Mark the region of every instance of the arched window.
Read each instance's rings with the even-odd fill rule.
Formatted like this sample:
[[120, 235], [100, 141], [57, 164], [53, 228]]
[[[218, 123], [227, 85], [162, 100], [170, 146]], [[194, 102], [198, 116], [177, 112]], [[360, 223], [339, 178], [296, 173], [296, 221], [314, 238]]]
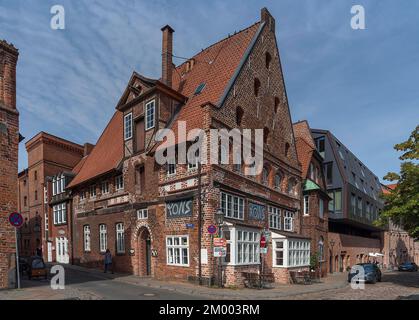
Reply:
[[268, 185], [269, 181], [269, 171], [267, 167], [263, 167], [262, 174], [262, 184], [267, 185]]
[[282, 185], [283, 176], [281, 172], [279, 171], [278, 171], [275, 176], [274, 181], [274, 185], [275, 189], [280, 190], [282, 190], [281, 184]]
[[263, 138], [265, 145], [268, 141], [268, 139], [270, 130], [266, 127], [264, 127], [263, 132], [263, 136], [264, 134]]
[[319, 261], [324, 261], [324, 239], [321, 235], [319, 242], [318, 243], [318, 249]]
[[243, 109], [239, 106], [236, 109], [236, 121], [237, 125], [239, 125], [240, 127], [244, 113]]
[[277, 113], [280, 101], [278, 97], [275, 97], [274, 100], [274, 109], [275, 113]]
[[265, 55], [265, 60], [266, 68], [269, 69], [270, 67], [270, 65], [272, 58], [269, 52], [266, 52]]
[[257, 78], [255, 78], [254, 81], [254, 94], [257, 98], [259, 94], [259, 91], [261, 84], [259, 79]]
[[285, 156], [288, 157], [289, 157], [289, 153], [290, 145], [288, 142], [285, 144]]
[[297, 182], [295, 178], [292, 177], [288, 179], [288, 185], [287, 189], [288, 193], [292, 195], [296, 195], [297, 193]]

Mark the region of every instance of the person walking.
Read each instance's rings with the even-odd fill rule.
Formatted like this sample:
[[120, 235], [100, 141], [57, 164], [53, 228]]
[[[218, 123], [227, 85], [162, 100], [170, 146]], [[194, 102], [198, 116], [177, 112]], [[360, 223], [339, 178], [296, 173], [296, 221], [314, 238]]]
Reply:
[[107, 249], [105, 255], [105, 262], [104, 260], [105, 268], [104, 273], [108, 273], [107, 272], [110, 268], [112, 275], [114, 272], [113, 273], [112, 262], [112, 255], [109, 249]]

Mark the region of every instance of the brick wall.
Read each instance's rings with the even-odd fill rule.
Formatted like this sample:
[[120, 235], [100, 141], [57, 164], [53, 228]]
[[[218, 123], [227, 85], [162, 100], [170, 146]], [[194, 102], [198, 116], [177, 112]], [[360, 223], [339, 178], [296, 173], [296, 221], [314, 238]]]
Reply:
[[18, 51], [12, 46], [3, 41], [0, 41], [0, 288], [13, 287], [15, 282], [15, 231], [8, 221], [8, 215], [18, 209], [18, 166], [19, 120], [19, 115], [16, 109], [16, 67], [18, 56]]

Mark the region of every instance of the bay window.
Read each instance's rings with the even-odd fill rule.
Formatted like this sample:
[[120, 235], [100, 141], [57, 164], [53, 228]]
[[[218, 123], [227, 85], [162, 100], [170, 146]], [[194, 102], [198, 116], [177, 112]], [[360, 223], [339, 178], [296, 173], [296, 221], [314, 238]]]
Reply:
[[291, 239], [287, 239], [273, 239], [273, 267], [302, 267], [309, 266], [310, 262], [310, 244], [309, 240]]
[[259, 263], [259, 233], [257, 232], [237, 230], [237, 251], [236, 260], [237, 264], [255, 264]]

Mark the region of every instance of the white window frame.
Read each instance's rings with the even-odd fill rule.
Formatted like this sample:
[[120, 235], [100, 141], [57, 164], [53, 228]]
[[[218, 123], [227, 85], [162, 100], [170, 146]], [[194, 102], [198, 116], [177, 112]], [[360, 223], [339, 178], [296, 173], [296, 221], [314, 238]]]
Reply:
[[62, 203], [53, 206], [53, 219], [54, 225], [59, 225], [67, 223], [66, 216], [66, 203]]
[[148, 218], [148, 209], [146, 208], [144, 209], [138, 209], [137, 212], [137, 220], [149, 219]]
[[107, 225], [105, 224], [100, 224], [99, 227], [99, 244], [100, 252], [106, 252], [107, 248], [108, 250], [107, 243]]
[[124, 181], [122, 173], [121, 175], [115, 177], [115, 189], [116, 191], [120, 191], [124, 189]]
[[168, 177], [175, 176], [176, 174], [176, 164], [174, 164], [168, 163], [167, 166], [167, 175]]
[[236, 265], [256, 265], [260, 263], [260, 233], [257, 231], [252, 231], [245, 229], [237, 228], [235, 234], [236, 238], [235, 251], [235, 255], [234, 257]]
[[288, 211], [284, 211], [284, 231], [288, 231], [292, 232], [294, 228], [294, 212]]
[[[190, 161], [188, 159], [188, 171], [192, 171], [197, 170], [198, 166], [198, 157], [196, 157]], [[191, 162], [194, 161], [196, 162]]]
[[125, 253], [125, 238], [124, 227], [124, 223], [117, 223], [115, 227], [116, 235], [116, 252], [122, 254], [120, 253]]
[[86, 195], [85, 191], [81, 191], [79, 194], [79, 198], [80, 202], [85, 201], [86, 197]]
[[270, 229], [281, 230], [281, 209], [272, 206], [268, 206], [269, 218], [269, 227]]
[[303, 214], [304, 216], [308, 216], [309, 214], [309, 197], [310, 199], [309, 195], [304, 195], [303, 200]]
[[101, 184], [101, 193], [104, 194], [109, 194], [109, 181], [103, 181]]
[[[167, 265], [177, 266], [182, 267], [189, 267], [190, 263], [189, 250], [189, 235], [170, 235], [166, 237], [166, 261]], [[184, 263], [183, 259], [184, 257], [183, 255], [185, 248], [186, 250], [187, 263]], [[186, 239], [186, 245], [182, 243], [182, 239]], [[179, 262], [176, 261], [178, 256]], [[178, 244], [175, 243], [177, 239]]]
[[[244, 220], [244, 211], [245, 205], [244, 198], [228, 193], [224, 192], [220, 192], [220, 202], [221, 206], [220, 206], [224, 213], [225, 217], [226, 217], [239, 220]], [[229, 200], [231, 200], [231, 203], [229, 203]]]
[[45, 231], [49, 231], [49, 220], [48, 213], [45, 213], [44, 218], [44, 225]]
[[91, 185], [89, 188], [89, 198], [96, 198], [96, 185]]
[[124, 139], [125, 141], [131, 139], [132, 139], [133, 133], [133, 129], [132, 131], [133, 126], [132, 117], [132, 111], [124, 116]]
[[84, 252], [90, 252], [91, 250], [91, 232], [90, 225], [84, 225], [83, 230], [83, 240]]
[[155, 127], [155, 100], [150, 100], [145, 106], [145, 129], [146, 131], [151, 129]]
[[[273, 260], [273, 267], [284, 268], [305, 267], [310, 265], [310, 240], [296, 239], [293, 238], [289, 239], [283, 238], [285, 239], [273, 239], [273, 252], [272, 256]], [[277, 251], [283, 251], [283, 265], [277, 265]], [[278, 241], [283, 243], [283, 249], [276, 249]]]

